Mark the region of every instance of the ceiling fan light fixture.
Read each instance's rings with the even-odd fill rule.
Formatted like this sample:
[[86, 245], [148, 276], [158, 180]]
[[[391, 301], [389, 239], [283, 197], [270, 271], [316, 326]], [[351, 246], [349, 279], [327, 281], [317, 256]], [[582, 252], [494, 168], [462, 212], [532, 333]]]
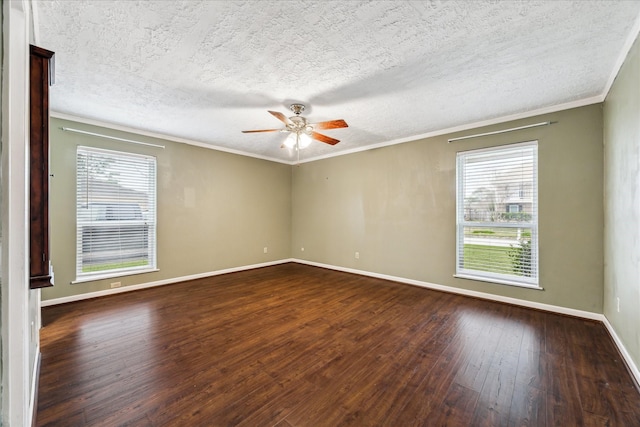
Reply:
[[312, 138], [306, 133], [299, 133], [298, 148], [303, 149], [307, 147], [311, 144], [312, 140]]
[[290, 149], [295, 147], [296, 145], [296, 134], [294, 133], [289, 133], [289, 134], [286, 138], [283, 144], [286, 147]]
[[291, 149], [294, 148], [303, 149], [309, 146], [312, 142], [312, 138], [307, 134], [303, 132], [291, 132], [287, 137], [284, 142], [284, 146]]

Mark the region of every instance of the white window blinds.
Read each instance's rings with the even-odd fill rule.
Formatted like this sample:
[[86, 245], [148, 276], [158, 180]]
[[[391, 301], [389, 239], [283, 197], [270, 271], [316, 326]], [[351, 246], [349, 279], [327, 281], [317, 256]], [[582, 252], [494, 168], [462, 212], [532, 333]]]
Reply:
[[156, 157], [79, 146], [77, 150], [77, 204], [76, 213], [77, 228], [76, 279], [110, 277], [148, 270], [156, 269]]
[[457, 258], [456, 275], [501, 283], [538, 287], [537, 164], [537, 141], [494, 148], [457, 153]]

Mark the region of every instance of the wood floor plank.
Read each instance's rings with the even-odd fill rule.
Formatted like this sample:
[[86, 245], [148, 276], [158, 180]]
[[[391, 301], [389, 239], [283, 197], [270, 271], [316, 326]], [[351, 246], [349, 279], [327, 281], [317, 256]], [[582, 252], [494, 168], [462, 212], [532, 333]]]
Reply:
[[41, 335], [42, 360], [36, 425], [41, 426], [270, 426], [288, 427], [482, 425], [537, 426], [600, 425], [623, 426], [640, 425], [640, 397], [605, 328], [600, 323], [444, 293], [362, 276], [291, 263], [44, 308]]
[[[547, 394], [547, 424], [554, 426], [580, 425], [584, 424], [582, 408], [577, 386], [571, 364], [563, 359], [550, 359], [549, 364]], [[566, 397], [571, 395], [571, 399]]]
[[479, 397], [479, 393], [454, 383], [451, 386], [444, 397], [443, 402], [437, 417], [434, 417], [433, 421], [428, 421], [426, 424], [433, 422], [433, 425], [443, 426], [452, 425], [450, 426], [477, 425], [475, 424], [469, 424], [469, 420], [473, 418], [474, 411], [477, 406]]
[[547, 425], [546, 410], [546, 403], [547, 401], [545, 392], [529, 384], [523, 383], [516, 380], [514, 386], [509, 415], [509, 421], [508, 425], [511, 427], [517, 427], [532, 426], [543, 427]]
[[522, 340], [522, 326], [517, 322], [509, 322], [510, 318], [505, 318], [505, 322], [501, 322], [502, 326], [502, 333], [490, 362], [490, 366], [484, 383], [479, 395], [476, 410], [473, 416], [472, 424], [479, 426], [507, 426], [510, 418], [510, 410], [514, 394], [519, 357]]
[[391, 412], [395, 419], [387, 417], [391, 425], [396, 422], [400, 425], [426, 425], [427, 420], [439, 419], [447, 409], [445, 402], [452, 384], [462, 387], [454, 390], [464, 390], [467, 388], [455, 382], [458, 373], [476, 356], [484, 353], [474, 350], [488, 335], [482, 334], [482, 329], [485, 324], [482, 316], [478, 318], [478, 322], [473, 322], [474, 316], [469, 316], [465, 306], [453, 305], [447, 312], [446, 316], [449, 320], [434, 334], [434, 340], [430, 341], [430, 346], [423, 349], [434, 354], [434, 362], [426, 371], [414, 393], [400, 410], [392, 408]]

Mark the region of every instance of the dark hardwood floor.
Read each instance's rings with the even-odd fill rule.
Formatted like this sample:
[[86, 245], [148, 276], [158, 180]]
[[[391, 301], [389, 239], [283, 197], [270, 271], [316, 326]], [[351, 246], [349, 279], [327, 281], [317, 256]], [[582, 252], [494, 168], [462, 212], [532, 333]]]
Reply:
[[42, 357], [37, 423], [41, 426], [433, 426], [640, 426], [640, 395], [604, 327], [600, 323], [444, 293], [376, 279], [295, 264], [287, 264], [45, 308], [41, 336]]

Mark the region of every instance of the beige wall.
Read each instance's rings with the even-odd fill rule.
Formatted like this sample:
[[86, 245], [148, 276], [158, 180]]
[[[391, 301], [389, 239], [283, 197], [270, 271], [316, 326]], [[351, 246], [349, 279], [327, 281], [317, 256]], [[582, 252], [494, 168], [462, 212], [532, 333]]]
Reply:
[[[180, 277], [292, 257], [316, 262], [599, 313], [603, 306], [603, 185], [602, 110], [599, 104], [464, 132], [470, 134], [549, 120], [558, 122], [549, 126], [447, 144], [448, 135], [292, 166], [165, 141], [167, 148], [162, 150], [60, 131], [62, 125], [158, 143], [152, 139], [55, 119], [52, 123], [52, 183], [51, 187], [52, 251], [57, 286], [43, 291], [43, 300], [108, 289], [111, 279], [74, 285], [75, 253], [75, 219], [71, 212], [75, 205], [75, 147], [80, 144], [158, 155], [158, 198], [158, 272], [116, 279], [124, 286]], [[457, 151], [532, 140], [539, 140], [540, 283], [542, 291], [454, 278], [455, 264], [455, 156]], [[263, 254], [263, 246], [269, 246], [269, 254]]]
[[[162, 140], [52, 118], [51, 125], [51, 172], [55, 176], [51, 179], [50, 198], [51, 232], [51, 253], [55, 274], [55, 286], [42, 291], [43, 300], [109, 289], [111, 282], [120, 281], [125, 286], [158, 281], [290, 258], [291, 192], [291, 166], [283, 164]], [[158, 174], [158, 272], [130, 276], [84, 283], [70, 284], [75, 278], [75, 169], [76, 148], [79, 144], [157, 156]], [[62, 126], [164, 145], [166, 150], [62, 131]], [[264, 246], [268, 247], [268, 254], [263, 253]]]
[[[640, 167], [640, 42], [637, 38], [605, 101], [604, 113], [605, 177], [605, 227], [607, 231], [605, 238], [605, 266], [604, 313], [633, 359], [636, 366], [640, 366]], [[618, 297], [620, 302], [620, 311], [617, 306]]]
[[[598, 313], [602, 312], [603, 284], [603, 180], [602, 115], [601, 104], [584, 107], [474, 130], [454, 135], [447, 135], [304, 164], [293, 168], [293, 190], [292, 257], [310, 261], [366, 271]], [[455, 170], [456, 152], [465, 150], [532, 140], [539, 140], [539, 185], [540, 283], [542, 291], [455, 278]], [[447, 144], [449, 137], [508, 128], [547, 120], [556, 121], [554, 125]], [[357, 250], [361, 259], [353, 257]]]

